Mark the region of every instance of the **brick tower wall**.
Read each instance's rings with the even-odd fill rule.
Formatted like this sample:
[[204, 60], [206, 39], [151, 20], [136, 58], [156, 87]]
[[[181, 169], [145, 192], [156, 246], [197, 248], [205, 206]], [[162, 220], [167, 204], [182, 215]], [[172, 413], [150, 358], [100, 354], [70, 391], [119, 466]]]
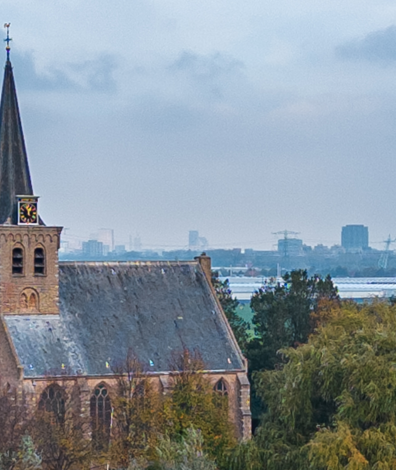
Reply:
[[[60, 244], [60, 234], [62, 229], [59, 227], [2, 225], [0, 229], [0, 314], [59, 314], [58, 302], [59, 300], [58, 251]], [[36, 248], [43, 248], [45, 258], [44, 274], [34, 274], [34, 254]], [[13, 248], [23, 248], [23, 273], [13, 274]]]

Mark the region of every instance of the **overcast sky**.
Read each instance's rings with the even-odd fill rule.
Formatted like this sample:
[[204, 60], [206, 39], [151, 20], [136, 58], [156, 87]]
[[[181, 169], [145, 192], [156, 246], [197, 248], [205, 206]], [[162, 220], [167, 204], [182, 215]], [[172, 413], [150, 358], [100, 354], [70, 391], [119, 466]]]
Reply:
[[195, 229], [208, 239], [211, 247], [270, 249], [277, 238], [271, 233], [286, 229], [298, 232], [308, 245], [340, 243], [341, 227], [346, 224], [367, 224], [372, 246], [379, 249], [389, 234], [396, 238], [396, 4], [394, 0], [146, 0], [14, 0], [2, 3], [2, 23], [11, 22], [11, 54], [35, 193], [40, 196], [40, 211], [47, 225], [63, 225], [74, 237], [87, 237], [98, 228], [114, 227], [117, 243], [125, 243], [139, 232], [144, 247], [186, 247], [189, 230]]

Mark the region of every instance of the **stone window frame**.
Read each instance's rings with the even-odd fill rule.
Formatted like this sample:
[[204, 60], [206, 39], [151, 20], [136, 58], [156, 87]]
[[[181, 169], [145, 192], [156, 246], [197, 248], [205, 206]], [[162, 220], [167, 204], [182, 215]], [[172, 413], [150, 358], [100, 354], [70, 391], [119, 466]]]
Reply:
[[[14, 245], [11, 252], [11, 261], [12, 275], [16, 277], [21, 277], [25, 276], [25, 250], [24, 245], [18, 242], [14, 244]], [[20, 250], [22, 256], [18, 257], [14, 255], [18, 249], [18, 251]], [[20, 259], [21, 260], [21, 264], [20, 265], [16, 264], [16, 259]], [[21, 269], [20, 273], [17, 270]]]
[[213, 391], [217, 394], [224, 397], [228, 397], [229, 393], [229, 388], [227, 384], [227, 383], [223, 377], [222, 377], [214, 384], [213, 389]]
[[55, 383], [51, 383], [44, 389], [40, 395], [40, 398], [38, 402], [38, 410], [46, 413], [51, 414], [51, 420], [53, 419], [56, 423], [62, 424], [65, 422], [66, 412], [66, 404], [67, 396], [65, 391], [59, 384]]
[[[31, 287], [27, 287], [22, 290], [22, 291], [20, 295], [19, 305], [19, 309], [21, 313], [39, 313], [40, 311], [40, 298], [39, 294], [37, 290]], [[35, 298], [35, 304], [36, 305], [32, 306], [31, 301], [31, 299], [34, 294]], [[22, 305], [22, 298], [24, 297], [26, 301], [26, 305]]]
[[[110, 438], [112, 415], [112, 410], [111, 387], [105, 382], [99, 382], [94, 388], [90, 397], [90, 410], [91, 432], [92, 440], [95, 450], [99, 451], [106, 450], [110, 442]], [[102, 406], [100, 406], [100, 401], [102, 401]], [[103, 391], [107, 392], [104, 395]]]
[[[34, 276], [42, 277], [47, 275], [47, 260], [46, 251], [44, 245], [40, 244], [35, 247], [35, 248], [33, 252], [33, 272]], [[36, 253], [38, 250], [42, 250], [43, 258], [43, 265], [38, 265], [36, 261], [39, 258], [36, 258]], [[44, 269], [43, 270], [42, 272], [38, 272], [37, 273], [36, 268]]]

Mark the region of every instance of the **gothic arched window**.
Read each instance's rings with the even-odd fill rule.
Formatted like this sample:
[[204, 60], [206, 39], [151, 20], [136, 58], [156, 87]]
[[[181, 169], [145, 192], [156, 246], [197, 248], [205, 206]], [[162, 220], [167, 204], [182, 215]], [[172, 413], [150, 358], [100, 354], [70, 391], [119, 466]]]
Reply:
[[111, 401], [107, 390], [104, 384], [100, 384], [95, 389], [90, 401], [90, 410], [92, 429], [92, 440], [96, 450], [101, 450], [107, 447], [110, 436], [111, 414]]
[[35, 313], [39, 312], [39, 296], [38, 292], [31, 288], [27, 288], [23, 290], [20, 296], [19, 302], [19, 306], [20, 312], [24, 313], [35, 312]]
[[29, 304], [28, 306], [29, 310], [33, 310], [35, 311], [38, 309], [37, 304], [37, 297], [35, 293], [33, 291], [30, 295], [29, 300]]
[[13, 249], [12, 254], [12, 274], [21, 275], [23, 275], [24, 271], [24, 255], [23, 250], [21, 247], [17, 247]]
[[56, 421], [63, 424], [65, 417], [65, 395], [63, 390], [58, 385], [52, 384], [45, 389], [41, 395], [38, 407], [40, 411], [51, 413]]
[[37, 275], [44, 275], [45, 273], [45, 254], [44, 249], [40, 247], [41, 248], [36, 248], [34, 252], [34, 274]]
[[227, 388], [224, 380], [222, 379], [221, 379], [215, 384], [214, 389], [214, 391], [220, 395], [223, 396], [227, 396], [228, 394]]
[[20, 307], [22, 311], [24, 311], [28, 309], [28, 298], [26, 294], [27, 293], [22, 293], [20, 299]]

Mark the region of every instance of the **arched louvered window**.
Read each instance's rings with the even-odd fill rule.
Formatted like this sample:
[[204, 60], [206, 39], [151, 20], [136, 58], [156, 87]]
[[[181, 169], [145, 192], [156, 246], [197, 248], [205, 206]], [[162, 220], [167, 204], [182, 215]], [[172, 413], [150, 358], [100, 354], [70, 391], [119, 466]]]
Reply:
[[23, 275], [24, 271], [24, 253], [22, 248], [21, 247], [17, 247], [13, 249], [12, 254], [12, 274], [17, 275]]
[[99, 384], [95, 389], [90, 401], [90, 410], [92, 430], [92, 439], [95, 450], [102, 450], [107, 448], [110, 436], [111, 414], [111, 401], [106, 386], [103, 384]]
[[223, 396], [227, 396], [228, 394], [227, 387], [225, 381], [222, 379], [221, 379], [215, 384], [214, 388], [214, 391], [220, 395]]
[[41, 248], [36, 248], [34, 252], [34, 274], [37, 275], [44, 275], [45, 273], [45, 254], [44, 249], [40, 247]]
[[29, 303], [28, 306], [29, 310], [37, 311], [38, 308], [37, 303], [37, 296], [33, 291], [30, 295], [29, 299]]
[[65, 418], [65, 394], [63, 390], [57, 384], [52, 384], [45, 389], [41, 395], [38, 407], [40, 411], [51, 413], [54, 419], [59, 423], [63, 423]]

